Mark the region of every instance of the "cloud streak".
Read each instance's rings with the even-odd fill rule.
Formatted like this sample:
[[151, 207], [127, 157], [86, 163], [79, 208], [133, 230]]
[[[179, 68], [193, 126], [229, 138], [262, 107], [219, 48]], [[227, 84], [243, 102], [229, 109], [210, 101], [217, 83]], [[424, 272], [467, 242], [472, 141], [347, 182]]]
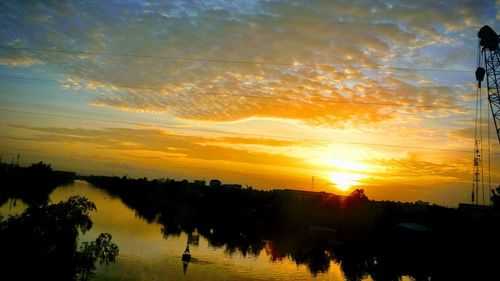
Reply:
[[171, 158], [180, 158], [219, 161], [230, 161], [254, 164], [298, 168], [308, 168], [301, 159], [276, 154], [232, 148], [220, 144], [239, 144], [269, 146], [286, 146], [298, 144], [297, 142], [272, 139], [243, 137], [203, 137], [173, 134], [157, 129], [142, 129], [110, 128], [101, 130], [91, 129], [45, 128], [30, 127], [10, 125], [14, 128], [35, 132], [33, 136], [13, 137], [19, 141], [31, 141], [41, 143], [59, 143], [64, 144], [79, 143], [90, 144], [96, 149], [119, 151], [139, 152], [139, 154], [151, 155], [167, 160]]

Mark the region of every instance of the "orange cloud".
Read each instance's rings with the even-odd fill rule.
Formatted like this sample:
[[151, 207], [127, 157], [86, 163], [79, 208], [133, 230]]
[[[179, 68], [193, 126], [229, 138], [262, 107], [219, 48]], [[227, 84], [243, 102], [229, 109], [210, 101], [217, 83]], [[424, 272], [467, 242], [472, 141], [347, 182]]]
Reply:
[[229, 161], [254, 164], [304, 169], [314, 167], [310, 164], [305, 164], [301, 159], [283, 155], [238, 149], [217, 145], [218, 143], [233, 144], [253, 144], [275, 146], [290, 145], [294, 142], [270, 139], [227, 137], [219, 138], [201, 137], [185, 135], [178, 135], [155, 129], [142, 129], [110, 128], [101, 130], [91, 129], [45, 128], [14, 126], [15, 128], [27, 130], [37, 133], [31, 136], [19, 137], [13, 137], [20, 141], [31, 141], [39, 143], [56, 143], [69, 144], [80, 143], [93, 146], [94, 149], [112, 151], [127, 151], [146, 158], [151, 157], [164, 159], [177, 158]]
[[[441, 55], [424, 53], [429, 46], [446, 46], [450, 51], [462, 54], [466, 46], [459, 34], [484, 21], [486, 12], [492, 4], [488, 1], [480, 1], [471, 5], [469, 1], [456, 1], [452, 3], [424, 2], [411, 5], [370, 1], [351, 3], [332, 1], [299, 4], [244, 1], [237, 5], [230, 1], [223, 1], [218, 4], [194, 1], [155, 4], [155, 11], [132, 5], [106, 9], [90, 3], [82, 5], [67, 4], [64, 10], [56, 9], [49, 4], [21, 7], [15, 4], [4, 4], [2, 21], [16, 32], [0, 33], [0, 40], [11, 46], [55, 49], [84, 50], [91, 54], [38, 52], [1, 50], [3, 65], [27, 65], [37, 61], [72, 80], [62, 85], [69, 90], [90, 92], [93, 104], [134, 111], [168, 112], [179, 118], [214, 121], [231, 121], [254, 117], [271, 117], [299, 120], [307, 124], [340, 127], [350, 124], [371, 124], [398, 117], [392, 107], [352, 105], [317, 102], [317, 98], [352, 102], [393, 103], [444, 106], [454, 105], [448, 98], [456, 92], [448, 85], [437, 85], [424, 89], [417, 83], [422, 77], [412, 73], [414, 77], [396, 70], [391, 75], [378, 73], [376, 79], [365, 71], [350, 66], [393, 65], [412, 68], [416, 65], [425, 68], [442, 67]], [[64, 22], [67, 12], [79, 15], [79, 24]], [[227, 12], [228, 20], [221, 20], [212, 7]], [[206, 62], [203, 58], [222, 59], [230, 63]], [[459, 65], [464, 61], [464, 55], [451, 61]], [[107, 54], [132, 54], [132, 56], [116, 56]], [[47, 17], [33, 16], [45, 13], [52, 15]], [[301, 63], [319, 67], [300, 67]], [[434, 78], [433, 73], [423, 78]], [[135, 88], [122, 88], [125, 84]], [[265, 63], [255, 65], [251, 61]], [[129, 18], [122, 15], [137, 15]], [[287, 66], [295, 63], [300, 66]]]

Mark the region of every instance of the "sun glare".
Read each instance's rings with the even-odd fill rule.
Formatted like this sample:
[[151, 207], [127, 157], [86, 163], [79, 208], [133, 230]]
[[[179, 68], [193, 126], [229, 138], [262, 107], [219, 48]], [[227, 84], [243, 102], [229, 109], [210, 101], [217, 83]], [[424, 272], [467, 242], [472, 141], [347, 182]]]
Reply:
[[363, 175], [345, 172], [332, 172], [331, 175], [330, 179], [333, 184], [334, 184], [336, 188], [342, 191], [346, 191], [350, 189], [350, 188], [359, 184], [359, 180], [361, 180]]

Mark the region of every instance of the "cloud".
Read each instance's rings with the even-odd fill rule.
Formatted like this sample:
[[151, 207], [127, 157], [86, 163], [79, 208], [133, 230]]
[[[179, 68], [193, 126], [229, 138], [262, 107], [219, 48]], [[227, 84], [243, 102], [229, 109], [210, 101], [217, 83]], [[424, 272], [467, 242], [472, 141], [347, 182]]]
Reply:
[[500, 7], [500, 0], [497, 0], [496, 3], [497, 12], [496, 15], [496, 19], [497, 21], [500, 20], [500, 13], [499, 15], [498, 10]]
[[[214, 1], [131, 2], [118, 4], [113, 2], [85, 3], [50, 1], [35, 4], [30, 2], [2, 2], [0, 12], [2, 25], [8, 27], [0, 32], [0, 40], [9, 46], [35, 48], [91, 51], [99, 54], [71, 54], [1, 50], [2, 64], [13, 65], [43, 64], [74, 82], [70, 90], [88, 89], [92, 92], [92, 102], [97, 105], [136, 111], [168, 111], [178, 118], [214, 121], [231, 121], [254, 117], [271, 117], [300, 120], [309, 125], [341, 126], [372, 124], [395, 118], [400, 114], [391, 107], [318, 102], [318, 99], [379, 103], [390, 102], [429, 104], [444, 106], [453, 105], [447, 97], [452, 96], [455, 90], [441, 84], [426, 89], [415, 84], [423, 77], [413, 79], [406, 73], [378, 73], [376, 78], [365, 71], [348, 66], [390, 65], [431, 67], [440, 66], [439, 54], [432, 51], [433, 46], [444, 46], [455, 53], [467, 45], [457, 43], [459, 33], [483, 22], [489, 9], [496, 4], [491, 1], [456, 1], [444, 4], [426, 1], [399, 3], [363, 1], [359, 2], [328, 1], [293, 3], [286, 1]], [[334, 66], [304, 67], [237, 63], [243, 61], [309, 64], [330, 64]], [[161, 59], [157, 57], [206, 58], [221, 58], [234, 63], [212, 63], [194, 60]], [[154, 57], [128, 57], [108, 55], [107, 54], [141, 54]], [[474, 36], [465, 41], [473, 44]]]
[[12, 67], [25, 67], [43, 63], [41, 61], [35, 58], [28, 56], [10, 56], [8, 57], [0, 57], [0, 65], [4, 65]]
[[[411, 182], [420, 177], [438, 179], [445, 179], [448, 181], [455, 181], [459, 178], [462, 179], [469, 179], [469, 175], [471, 167], [470, 160], [464, 155], [460, 156], [450, 157], [446, 160], [440, 161], [426, 161], [424, 156], [422, 157], [415, 153], [410, 153], [406, 156], [401, 158], [385, 159], [373, 159], [372, 162], [387, 169], [379, 174], [389, 177], [396, 177], [407, 178]], [[456, 158], [455, 161], [450, 161], [450, 158]]]
[[210, 138], [211, 141], [218, 142], [222, 142], [234, 144], [247, 144], [251, 145], [274, 146], [285, 146], [298, 145], [304, 143], [300, 141], [290, 140], [275, 139], [267, 138], [262, 138], [240, 137], [221, 137], [219, 138]]
[[265, 138], [235, 137], [204, 137], [175, 134], [156, 129], [109, 128], [101, 130], [97, 129], [41, 128], [11, 125], [12, 128], [27, 130], [33, 133], [31, 136], [13, 137], [16, 141], [33, 141], [39, 143], [59, 143], [64, 146], [70, 146], [76, 143], [83, 145], [90, 145], [93, 150], [104, 150], [108, 152], [106, 157], [111, 156], [117, 157], [116, 153], [127, 153], [144, 158], [151, 158], [167, 160], [176, 158], [181, 159], [239, 162], [249, 164], [295, 168], [300, 169], [311, 168], [315, 165], [306, 165], [302, 159], [280, 154], [231, 147], [227, 145], [238, 144], [250, 144], [262, 146], [285, 146], [297, 144], [296, 142], [283, 140]]

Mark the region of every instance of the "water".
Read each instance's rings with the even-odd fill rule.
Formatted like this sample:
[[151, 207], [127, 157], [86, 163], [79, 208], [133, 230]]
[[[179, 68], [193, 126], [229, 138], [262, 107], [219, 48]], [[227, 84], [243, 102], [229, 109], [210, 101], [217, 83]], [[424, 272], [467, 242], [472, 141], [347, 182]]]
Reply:
[[[186, 247], [188, 236], [184, 233], [178, 236], [169, 236], [165, 238], [161, 232], [162, 226], [156, 223], [149, 223], [137, 216], [135, 212], [122, 203], [120, 199], [111, 197], [105, 192], [96, 188], [84, 181], [75, 181], [73, 185], [57, 188], [50, 196], [51, 202], [58, 202], [74, 195], [85, 196], [96, 204], [97, 212], [92, 213], [93, 229], [81, 237], [82, 241], [93, 240], [102, 232], [107, 232], [112, 234], [114, 242], [119, 246], [120, 252], [116, 263], [108, 266], [98, 266], [94, 280], [225, 280], [346, 280], [338, 262], [331, 261], [328, 272], [318, 274], [314, 276], [310, 273], [305, 265], [298, 265], [287, 257], [272, 262], [269, 248], [265, 247], [257, 256], [251, 255], [244, 256], [239, 252], [229, 252], [224, 246], [218, 248], [211, 246], [205, 238], [200, 235], [199, 246], [189, 245], [193, 260], [188, 264], [185, 273], [181, 259], [181, 255]], [[26, 206], [18, 199], [15, 206], [12, 201], [0, 206], [0, 212], [3, 216], [21, 212]], [[372, 280], [369, 276], [363, 280]]]

